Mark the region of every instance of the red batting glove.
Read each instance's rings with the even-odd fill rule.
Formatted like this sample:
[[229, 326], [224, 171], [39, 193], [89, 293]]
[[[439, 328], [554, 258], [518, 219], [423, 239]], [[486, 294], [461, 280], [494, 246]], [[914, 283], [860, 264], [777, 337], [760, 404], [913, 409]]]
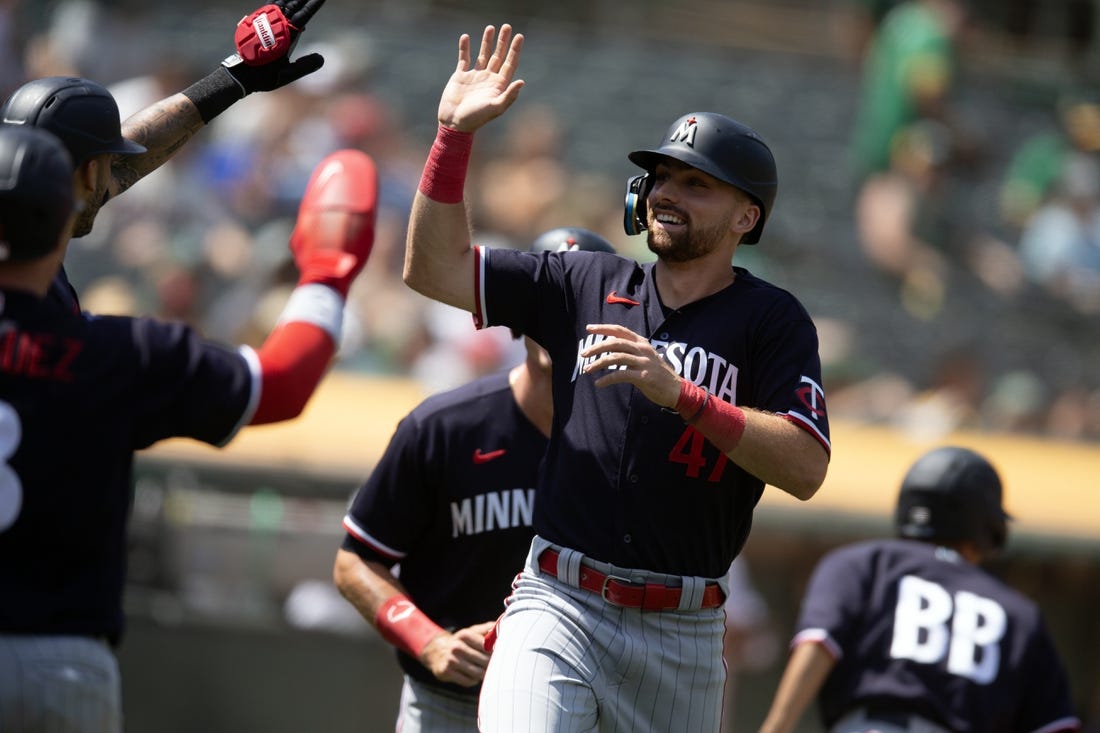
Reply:
[[353, 280], [366, 264], [374, 242], [378, 185], [378, 176], [374, 161], [366, 154], [357, 150], [346, 149], [330, 154], [314, 169], [299, 208], [297, 223], [290, 239], [290, 247], [300, 274], [299, 285], [317, 283], [329, 286], [345, 297]]

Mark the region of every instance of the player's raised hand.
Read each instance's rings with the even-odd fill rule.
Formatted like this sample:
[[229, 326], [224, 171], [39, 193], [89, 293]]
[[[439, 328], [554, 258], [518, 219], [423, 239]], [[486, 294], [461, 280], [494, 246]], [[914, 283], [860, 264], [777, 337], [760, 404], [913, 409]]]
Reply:
[[514, 78], [522, 49], [524, 38], [522, 34], [513, 34], [511, 25], [503, 24], [498, 35], [494, 26], [486, 26], [477, 58], [471, 62], [471, 38], [465, 33], [459, 38], [459, 56], [457, 66], [443, 92], [438, 111], [438, 121], [445, 126], [466, 132], [472, 132], [500, 115], [513, 104], [524, 84], [523, 80]]
[[640, 389], [647, 398], [658, 405], [671, 408], [676, 405], [680, 392], [680, 378], [646, 338], [621, 325], [611, 324], [588, 324], [585, 329], [590, 333], [608, 337], [581, 351], [580, 356], [585, 359], [596, 358], [584, 367], [584, 372], [589, 375], [609, 369], [593, 382], [598, 388], [615, 384], [628, 383]]
[[332, 287], [345, 297], [352, 281], [365, 265], [373, 245], [378, 187], [378, 178], [375, 164], [367, 154], [357, 150], [346, 149], [330, 154], [315, 167], [300, 205], [297, 222], [290, 240], [290, 246], [300, 273], [299, 284], [318, 283]]
[[269, 91], [279, 88], [321, 68], [324, 60], [318, 53], [309, 54], [292, 62], [289, 56], [306, 24], [326, 0], [275, 0], [272, 4], [264, 5], [238, 21], [234, 36], [236, 51], [224, 61], [223, 65], [245, 95], [257, 91]]
[[420, 661], [441, 681], [450, 682], [467, 687], [471, 687], [481, 682], [484, 677], [490, 654], [484, 650], [484, 638], [495, 622], [491, 621], [456, 630], [453, 634], [441, 634], [432, 639], [421, 652]]

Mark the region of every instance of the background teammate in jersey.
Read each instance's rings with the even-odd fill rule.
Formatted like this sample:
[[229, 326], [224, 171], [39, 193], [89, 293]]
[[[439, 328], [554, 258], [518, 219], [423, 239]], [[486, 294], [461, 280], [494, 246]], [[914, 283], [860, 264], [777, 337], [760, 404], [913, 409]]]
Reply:
[[[383, 456], [356, 496], [344, 522], [347, 533], [334, 566], [334, 581], [342, 593], [397, 651], [398, 661], [405, 673], [397, 727], [403, 733], [476, 733], [478, 696], [488, 660], [485, 638], [502, 609], [512, 581], [530, 546], [536, 477], [551, 429], [553, 411], [548, 354], [530, 339], [525, 339], [527, 359], [512, 369], [427, 398], [400, 422]], [[531, 247], [532, 252], [615, 251], [609, 242], [589, 230], [565, 226], [542, 234]]]
[[478, 325], [507, 325], [528, 335], [549, 351], [553, 365], [554, 424], [536, 495], [533, 546], [498, 628], [497, 642], [486, 673], [478, 712], [483, 731], [579, 731], [597, 728], [642, 731], [718, 731], [725, 671], [722, 663], [723, 605], [728, 567], [746, 540], [755, 506], [767, 483], [807, 500], [825, 480], [830, 445], [814, 323], [794, 296], [730, 264], [737, 246], [758, 241], [778, 187], [771, 151], [755, 131], [723, 115], [695, 112], [675, 121], [655, 150], [637, 150], [629, 156], [646, 174], [631, 181], [627, 229], [649, 229], [647, 241], [658, 261], [645, 265], [604, 252], [537, 257], [524, 252], [473, 247], [462, 191], [474, 132], [512, 106], [524, 83], [515, 77], [524, 38], [507, 25], [486, 28], [475, 60], [466, 34], [460, 38], [457, 64], [437, 108], [439, 127], [412, 209], [404, 275], [406, 283], [425, 295], [474, 313]]
[[38, 128], [0, 124], [0, 414], [0, 676], [0, 731], [116, 733], [122, 730], [120, 673], [112, 650], [125, 631], [122, 604], [134, 452], [171, 436], [189, 437], [215, 445], [227, 444], [241, 427], [292, 419], [300, 413], [330, 364], [340, 340], [343, 308], [348, 288], [367, 261], [374, 235], [377, 174], [373, 161], [359, 151], [338, 151], [320, 162], [307, 186], [290, 244], [300, 276], [277, 325], [259, 349], [232, 349], [204, 340], [184, 324], [78, 313], [47, 294], [62, 262], [74, 207], [71, 158], [56, 137]]
[[1036, 604], [977, 566], [1001, 550], [1006, 540], [1008, 516], [1003, 509], [1001, 479], [987, 459], [968, 449], [948, 445], [926, 453], [913, 464], [902, 481], [894, 519], [899, 538], [861, 542], [829, 552], [816, 567], [806, 592], [789, 661], [761, 733], [785, 733], [794, 729], [806, 708], [817, 697], [822, 721], [831, 733], [923, 731], [927, 733], [1052, 733], [1079, 729], [1064, 668]]

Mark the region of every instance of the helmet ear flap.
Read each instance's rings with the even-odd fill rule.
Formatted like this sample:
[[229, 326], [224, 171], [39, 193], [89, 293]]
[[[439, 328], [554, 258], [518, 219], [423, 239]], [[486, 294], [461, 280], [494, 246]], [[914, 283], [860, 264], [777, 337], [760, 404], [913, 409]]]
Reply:
[[999, 518], [994, 521], [989, 529], [989, 539], [992, 549], [999, 551], [1003, 549], [1007, 541], [1008, 528], [1007, 527], [1007, 521], [1003, 518]]
[[624, 222], [624, 229], [629, 236], [639, 234], [647, 229], [647, 218], [646, 201], [651, 185], [649, 174], [647, 173], [628, 178], [625, 201]]

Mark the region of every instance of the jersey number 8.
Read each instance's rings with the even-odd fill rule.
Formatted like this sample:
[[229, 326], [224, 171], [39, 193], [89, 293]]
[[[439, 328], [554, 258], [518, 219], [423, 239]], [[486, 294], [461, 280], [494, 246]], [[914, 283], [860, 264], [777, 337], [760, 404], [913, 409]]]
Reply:
[[22, 436], [22, 428], [19, 416], [13, 407], [6, 402], [0, 401], [0, 463], [0, 515], [0, 533], [14, 525], [22, 507], [23, 493], [22, 485], [19, 477], [7, 463], [18, 447]]

